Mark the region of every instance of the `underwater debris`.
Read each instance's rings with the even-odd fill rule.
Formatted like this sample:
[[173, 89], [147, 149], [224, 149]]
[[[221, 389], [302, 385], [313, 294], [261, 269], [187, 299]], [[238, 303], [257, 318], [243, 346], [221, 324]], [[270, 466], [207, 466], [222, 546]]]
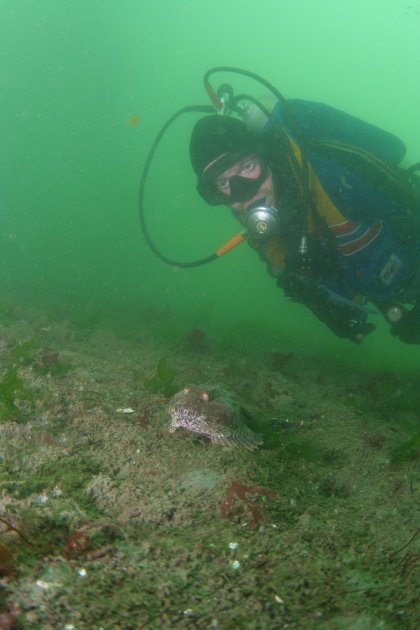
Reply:
[[[176, 392], [178, 389], [171, 385], [178, 372], [173, 368], [167, 366], [166, 358], [162, 357], [160, 360], [157, 367], [155, 375], [150, 379], [140, 377], [139, 379], [150, 393], [162, 393], [167, 398], [171, 398]], [[138, 376], [137, 373], [134, 373], [135, 377]]]
[[223, 518], [227, 518], [232, 509], [235, 498], [242, 502], [242, 508], [252, 516], [247, 525], [251, 528], [261, 525], [265, 520], [263, 507], [255, 502], [257, 497], [272, 498], [277, 498], [281, 496], [278, 492], [266, 489], [256, 486], [247, 486], [243, 483], [238, 481], [231, 481], [231, 484], [226, 493], [226, 498], [221, 507], [221, 513]]
[[[404, 556], [400, 562], [396, 566], [397, 569], [401, 565], [401, 573], [405, 574], [412, 569], [414, 565], [420, 562], [420, 553], [413, 553], [409, 551]], [[420, 527], [405, 545], [392, 553], [388, 560], [388, 563], [398, 554], [409, 546], [416, 538], [420, 532]]]
[[407, 552], [400, 564], [402, 565], [401, 573], [404, 574], [408, 573], [417, 563], [420, 563], [420, 554], [415, 554], [411, 552]]
[[413, 542], [420, 532], [420, 527], [414, 534], [409, 541], [405, 545], [394, 552], [391, 555], [388, 560], [388, 562], [389, 562], [399, 553], [405, 549]]
[[29, 545], [33, 545], [22, 533], [20, 530], [12, 525], [6, 520], [2, 518], [0, 518], [0, 522], [6, 525], [8, 528], [5, 533], [7, 533], [7, 531], [12, 531], [16, 532], [23, 541]]
[[141, 120], [141, 119], [140, 115], [136, 114], [133, 114], [129, 116], [128, 121], [129, 126], [134, 127], [138, 126], [140, 124]]
[[90, 541], [90, 537], [86, 531], [79, 530], [81, 531], [76, 531], [68, 538], [67, 536], [63, 535], [66, 542], [66, 545], [64, 549], [64, 553], [68, 559], [69, 558], [79, 554], [80, 552], [84, 551], [89, 547]]

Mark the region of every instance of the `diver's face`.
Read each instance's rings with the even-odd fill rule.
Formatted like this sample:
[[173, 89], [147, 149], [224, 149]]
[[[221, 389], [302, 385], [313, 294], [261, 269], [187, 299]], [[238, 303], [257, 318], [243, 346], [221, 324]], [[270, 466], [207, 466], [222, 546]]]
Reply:
[[[230, 195], [230, 178], [234, 176], [238, 176], [251, 179], [256, 179], [261, 176], [262, 169], [261, 165], [257, 157], [253, 156], [246, 156], [236, 163], [229, 169], [216, 178], [215, 183], [221, 192], [227, 195]], [[225, 205], [241, 214], [245, 214], [250, 206], [260, 200], [263, 206], [274, 206], [274, 189], [271, 171], [267, 166], [267, 177], [252, 199], [245, 201], [241, 201]]]

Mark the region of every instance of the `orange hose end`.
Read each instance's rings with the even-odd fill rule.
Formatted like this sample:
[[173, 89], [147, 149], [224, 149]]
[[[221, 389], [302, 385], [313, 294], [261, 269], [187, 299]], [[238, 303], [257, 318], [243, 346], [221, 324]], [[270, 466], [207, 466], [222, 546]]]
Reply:
[[218, 257], [221, 257], [246, 240], [247, 240], [248, 236], [246, 231], [237, 234], [227, 243], [219, 249], [216, 253]]
[[210, 98], [217, 109], [222, 110], [223, 106], [223, 104], [221, 100], [220, 100], [210, 84], [205, 84], [205, 88]]

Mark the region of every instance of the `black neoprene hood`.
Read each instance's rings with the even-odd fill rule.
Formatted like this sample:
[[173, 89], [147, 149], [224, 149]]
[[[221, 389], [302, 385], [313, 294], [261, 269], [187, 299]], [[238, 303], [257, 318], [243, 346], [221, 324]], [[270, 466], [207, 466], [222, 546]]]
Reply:
[[[203, 180], [203, 174], [206, 167], [220, 157], [225, 156], [218, 164], [217, 173], [211, 173], [215, 175], [228, 169], [236, 160], [238, 155], [254, 152], [258, 137], [255, 133], [250, 132], [246, 124], [237, 119], [228, 116], [212, 115], [200, 119], [196, 124], [191, 135], [190, 148], [190, 157], [193, 168], [199, 180]], [[229, 155], [224, 154], [232, 154], [230, 162]]]

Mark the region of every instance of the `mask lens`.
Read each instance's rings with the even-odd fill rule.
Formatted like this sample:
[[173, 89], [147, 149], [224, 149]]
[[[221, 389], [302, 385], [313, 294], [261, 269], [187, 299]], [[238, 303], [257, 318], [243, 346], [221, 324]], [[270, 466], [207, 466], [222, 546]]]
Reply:
[[227, 205], [230, 201], [230, 196], [225, 194], [221, 192], [213, 182], [207, 181], [199, 181], [197, 184], [197, 191], [207, 204], [214, 206], [221, 205]]
[[237, 175], [230, 177], [229, 181], [230, 185], [230, 193], [229, 195], [222, 192], [213, 181], [199, 181], [197, 185], [197, 190], [204, 200], [210, 205], [226, 205], [238, 202], [246, 202], [253, 198], [267, 177], [267, 167], [265, 163], [259, 159], [261, 170], [260, 175], [256, 178], [245, 177]]

